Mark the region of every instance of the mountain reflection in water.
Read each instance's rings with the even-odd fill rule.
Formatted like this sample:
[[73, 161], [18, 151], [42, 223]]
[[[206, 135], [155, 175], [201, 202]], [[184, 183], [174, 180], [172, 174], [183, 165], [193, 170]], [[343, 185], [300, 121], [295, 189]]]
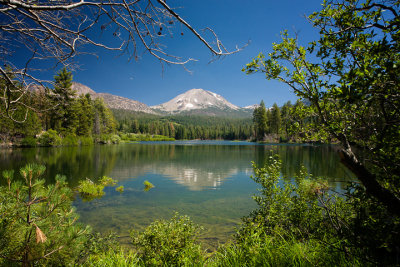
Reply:
[[[125, 188], [125, 192], [121, 194], [108, 187], [103, 198], [90, 202], [82, 202], [78, 197], [74, 204], [81, 217], [80, 221], [91, 225], [95, 230], [103, 232], [114, 231], [122, 237], [122, 242], [129, 243], [129, 230], [134, 229], [140, 230], [156, 219], [170, 218], [175, 211], [189, 215], [195, 223], [201, 224], [206, 229], [200, 238], [208, 246], [215, 247], [218, 242], [225, 242], [234, 231], [241, 217], [248, 215], [256, 206], [251, 196], [257, 193], [258, 186], [249, 178], [252, 173], [251, 161], [262, 167], [270, 155], [278, 154], [282, 161], [282, 176], [286, 179], [291, 179], [300, 169], [303, 164], [314, 177], [324, 177], [336, 190], [344, 189], [345, 182], [354, 179], [340, 162], [334, 146], [286, 145], [257, 145], [253, 143], [218, 141], [209, 142], [199, 141], [193, 142], [146, 142], [135, 144], [129, 144], [77, 147], [10, 149], [0, 149], [0, 171], [7, 169], [18, 169], [27, 163], [38, 163], [46, 165], [45, 179], [49, 183], [53, 182], [56, 174], [64, 174], [71, 187], [76, 187], [80, 180], [88, 178], [95, 180], [104, 175], [114, 178]], [[156, 186], [148, 192], [143, 192], [143, 183], [146, 179]]]

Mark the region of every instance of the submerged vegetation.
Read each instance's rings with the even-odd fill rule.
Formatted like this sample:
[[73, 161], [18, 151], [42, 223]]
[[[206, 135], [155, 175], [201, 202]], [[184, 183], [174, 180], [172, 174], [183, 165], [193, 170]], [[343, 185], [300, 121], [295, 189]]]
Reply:
[[146, 180], [143, 182], [144, 186], [144, 191], [146, 191], [146, 192], [155, 187], [152, 183]]
[[[81, 198], [85, 201], [90, 201], [96, 198], [100, 198], [105, 194], [103, 189], [107, 186], [115, 186], [117, 183], [117, 181], [109, 177], [105, 176], [101, 177], [97, 183], [96, 183], [91, 180], [87, 178], [86, 179], [86, 180], [79, 181], [79, 185], [78, 185], [77, 189], [80, 194]], [[116, 189], [117, 190], [121, 192], [123, 191], [123, 187], [122, 185], [122, 189], [121, 186]]]

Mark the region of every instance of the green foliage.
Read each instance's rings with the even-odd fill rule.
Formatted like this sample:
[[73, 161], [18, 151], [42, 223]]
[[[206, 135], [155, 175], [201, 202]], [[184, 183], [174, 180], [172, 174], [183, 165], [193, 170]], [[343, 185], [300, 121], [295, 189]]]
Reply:
[[268, 235], [258, 226], [248, 227], [246, 235], [241, 238], [240, 242], [226, 244], [220, 247], [209, 261], [207, 262], [209, 266], [361, 266], [360, 262], [355, 259], [346, 258], [345, 253], [341, 253], [336, 251], [327, 249], [326, 245], [315, 240], [300, 240], [283, 232], [276, 231]]
[[38, 116], [32, 109], [28, 108], [35, 104], [36, 99], [28, 93], [20, 94], [23, 91], [21, 83], [17, 81], [12, 73], [13, 71], [11, 67], [7, 65], [4, 69], [6, 74], [12, 81], [7, 80], [4, 75], [0, 75], [0, 95], [3, 96], [3, 100], [0, 104], [0, 141], [11, 141], [15, 135], [33, 136], [40, 132], [40, 122]]
[[[252, 125], [250, 118], [250, 114], [245, 118], [226, 117], [193, 115], [155, 116], [157, 115], [144, 114], [127, 111], [117, 110], [113, 110], [118, 122], [118, 130], [125, 133], [133, 133], [154, 136], [163, 136], [180, 140], [187, 139], [216, 140], [214, 139], [235, 140], [249, 140], [253, 134]], [[134, 141], [149, 141], [147, 140], [131, 140]]]
[[[92, 101], [89, 94], [77, 97], [76, 92], [72, 90], [72, 73], [63, 67], [56, 75], [54, 89], [44, 88], [37, 86], [35, 91], [29, 91], [19, 99], [16, 107], [11, 110], [10, 114], [3, 114], [4, 118], [0, 122], [0, 140], [6, 142], [12, 142], [17, 141], [24, 136], [35, 136], [42, 130], [48, 131], [52, 129], [62, 136], [65, 136], [62, 145], [71, 146], [76, 146], [77, 142], [76, 138], [71, 136], [88, 137], [93, 134], [100, 135], [104, 134], [111, 136], [106, 141], [118, 143], [118, 137], [110, 135], [115, 134], [116, 123], [112, 113], [101, 98]], [[54, 142], [50, 140], [42, 140], [41, 145], [46, 146], [57, 146], [62, 144], [58, 141]], [[3, 102], [0, 106], [0, 113], [8, 112]], [[17, 90], [11, 90], [10, 101], [14, 100], [19, 96], [12, 93]], [[5, 81], [0, 76], [0, 92], [5, 89], [2, 85]], [[46, 134], [43, 138], [47, 138]]]
[[[112, 233], [107, 234], [95, 233], [91, 233], [87, 235], [87, 239], [84, 246], [84, 249], [80, 251], [80, 254], [76, 265], [82, 266], [91, 266], [96, 263], [94, 262], [108, 260], [105, 258], [108, 255], [118, 254], [122, 252], [122, 249], [117, 239], [119, 237]], [[112, 266], [119, 266], [117, 265], [109, 265]]]
[[95, 140], [97, 143], [104, 144], [119, 144], [121, 141], [121, 137], [115, 134], [111, 135], [112, 134], [103, 134], [99, 136], [97, 136], [96, 135]]
[[200, 245], [195, 242], [201, 228], [195, 225], [187, 216], [179, 216], [176, 213], [175, 216], [169, 220], [158, 220], [154, 222], [142, 232], [134, 231], [131, 232], [132, 241], [140, 259], [140, 263], [146, 266], [174, 266], [199, 265], [202, 263], [203, 259]]
[[99, 254], [91, 254], [86, 262], [81, 266], [94, 266], [92, 267], [103, 266], [127, 267], [134, 266], [140, 266], [143, 264], [139, 264], [139, 258], [134, 252], [130, 251], [125, 251], [120, 248], [115, 250], [108, 250]]
[[62, 145], [65, 146], [78, 146], [79, 144], [79, 139], [74, 135], [69, 135], [65, 136], [62, 140]]
[[76, 111], [77, 113], [77, 118], [79, 122], [76, 130], [76, 134], [79, 136], [89, 136], [92, 134], [94, 117], [94, 108], [89, 94], [85, 95], [80, 95], [78, 99], [77, 100], [78, 106]]
[[124, 191], [124, 186], [121, 185], [121, 186], [115, 188], [116, 191], [120, 193], [123, 193]]
[[96, 183], [91, 180], [87, 178], [84, 180], [79, 181], [79, 185], [78, 185], [77, 189], [81, 196], [84, 201], [90, 201], [96, 198], [100, 198], [105, 194], [104, 189], [107, 186], [115, 186], [117, 182], [117, 181], [109, 177], [105, 176], [104, 176]]
[[99, 180], [99, 184], [100, 184], [104, 186], [115, 186], [117, 183], [117, 181], [110, 177], [104, 176]]
[[387, 266], [393, 266], [398, 264], [398, 259], [399, 255], [398, 246], [400, 238], [400, 218], [394, 215], [389, 211], [376, 199], [372, 198], [366, 193], [364, 188], [358, 183], [354, 183], [348, 190], [347, 195], [351, 197], [347, 200], [354, 214], [352, 220], [347, 221], [348, 228], [343, 227], [343, 235], [351, 247], [355, 248], [360, 251], [358, 256], [370, 262], [374, 262], [378, 265]]
[[121, 140], [120, 136], [119, 136], [115, 134], [113, 135], [112, 135], [110, 139], [112, 144], [118, 144], [122, 141]]
[[140, 134], [128, 133], [127, 133], [120, 133], [120, 139], [126, 142], [146, 141], [173, 141], [176, 139], [174, 138], [168, 137], [160, 135]]
[[49, 129], [50, 130], [41, 133], [38, 139], [41, 146], [58, 146], [62, 144], [62, 142], [61, 138], [55, 130]]
[[256, 182], [261, 185], [260, 194], [253, 197], [259, 207], [256, 211], [253, 211], [248, 219], [251, 221], [259, 223], [266, 232], [272, 232], [278, 227], [292, 233], [292, 235], [301, 235], [304, 237], [309, 234], [327, 234], [327, 230], [324, 226], [325, 210], [319, 206], [320, 201], [324, 201], [324, 198], [329, 199], [328, 204], [338, 209], [342, 207], [343, 203], [342, 199], [327, 194], [328, 187], [326, 182], [315, 179], [308, 175], [304, 168], [295, 179], [295, 182], [284, 180], [280, 178], [281, 162], [277, 157], [271, 157], [264, 167], [259, 168], [253, 164], [255, 176], [251, 178]]
[[282, 179], [280, 175], [281, 165], [279, 158], [271, 156], [265, 166], [260, 168], [254, 165], [254, 181], [261, 185], [260, 194], [253, 197], [259, 207], [244, 219], [244, 223], [236, 237], [236, 244], [231, 247], [223, 248], [221, 253], [231, 255], [237, 261], [251, 265], [256, 264], [286, 265], [319, 265], [330, 266], [331, 264], [348, 265], [356, 264], [359, 260], [359, 249], [350, 245], [347, 239], [342, 235], [351, 220], [354, 214], [350, 204], [344, 199], [334, 194], [330, 194], [327, 182], [313, 177], [303, 168], [293, 181]]
[[93, 145], [94, 143], [94, 139], [90, 136], [81, 136], [83, 137], [79, 137], [79, 141], [80, 145], [84, 146]]
[[17, 179], [13, 180], [13, 171], [3, 172], [3, 176], [7, 181], [8, 187], [0, 187], [0, 214], [0, 249], [1, 253], [0, 266], [11, 266], [19, 263], [24, 266], [43, 265], [66, 265], [73, 264], [85, 242], [89, 229], [76, 224], [77, 216], [71, 204], [72, 194], [65, 181], [65, 177], [56, 176], [56, 181], [54, 185], [45, 186], [44, 180], [39, 179], [45, 170], [45, 166], [33, 165], [27, 165], [19, 170], [23, 180]]
[[278, 134], [280, 133], [281, 125], [281, 116], [280, 109], [276, 103], [274, 103], [270, 113], [269, 126], [271, 133]]
[[61, 133], [66, 134], [71, 133], [75, 133], [76, 129], [78, 123], [76, 114], [75, 93], [72, 89], [72, 73], [65, 68], [60, 70], [54, 78], [55, 82], [53, 94], [49, 95], [52, 102], [53, 109], [50, 114], [50, 124], [51, 128]]
[[109, 108], [108, 108], [104, 102], [103, 98], [98, 98], [93, 101], [94, 109], [93, 131], [93, 134], [98, 135], [106, 135], [114, 133], [116, 130], [116, 123], [113, 114]]
[[146, 192], [155, 187], [152, 183], [146, 180], [143, 182], [143, 183], [145, 187], [144, 186], [144, 191]]
[[29, 136], [22, 139], [21, 144], [21, 146], [26, 147], [36, 147], [37, 145], [37, 139], [31, 136]]
[[[341, 232], [343, 239], [354, 247], [362, 248], [364, 258], [372, 261], [379, 262], [385, 259], [385, 264], [397, 264], [400, 253], [395, 239], [400, 240], [398, 229], [400, 214], [400, 170], [399, 166], [400, 128], [399, 92], [400, 84], [398, 68], [400, 61], [399, 25], [400, 1], [381, 1], [369, 0], [363, 1], [348, 0], [344, 1], [324, 1], [322, 10], [308, 17], [313, 26], [319, 29], [319, 39], [310, 43], [307, 47], [299, 46], [297, 37], [291, 38], [287, 31], [283, 31], [281, 43], [273, 44], [273, 51], [266, 56], [260, 54], [243, 69], [248, 73], [263, 72], [266, 78], [278, 80], [289, 85], [300, 98], [305, 100], [309, 103], [299, 108], [298, 114], [301, 120], [308, 118], [311, 134], [339, 141], [342, 148], [340, 152], [342, 162], [355, 174], [362, 184], [355, 190], [348, 192], [348, 203], [360, 203], [361, 208], [353, 206], [353, 219], [347, 222], [350, 226], [348, 231]], [[300, 130], [303, 125], [296, 125]]]
[[268, 132], [268, 120], [267, 113], [265, 105], [263, 101], [261, 101], [260, 106], [254, 109], [253, 116], [253, 118], [255, 133], [256, 140], [261, 141], [263, 140], [265, 136]]

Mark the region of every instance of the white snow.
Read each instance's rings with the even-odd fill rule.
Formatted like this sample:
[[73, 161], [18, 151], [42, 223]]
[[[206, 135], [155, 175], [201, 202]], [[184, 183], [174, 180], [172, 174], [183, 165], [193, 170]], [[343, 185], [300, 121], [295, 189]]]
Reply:
[[188, 103], [184, 106], [187, 108], [192, 108], [194, 105], [190, 103]]
[[208, 102], [209, 105], [214, 105], [210, 102]]
[[197, 103], [198, 103], [198, 101], [195, 97], [194, 101]]

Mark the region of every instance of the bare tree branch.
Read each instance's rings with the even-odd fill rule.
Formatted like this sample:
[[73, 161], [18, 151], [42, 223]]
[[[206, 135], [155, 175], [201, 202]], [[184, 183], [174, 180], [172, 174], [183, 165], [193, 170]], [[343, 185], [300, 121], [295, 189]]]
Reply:
[[[208, 41], [173, 9], [163, 0], [58, 0], [48, 1], [0, 0], [0, 60], [1, 64], [0, 89], [0, 101], [5, 105], [6, 110], [0, 109], [0, 115], [9, 116], [10, 106], [21, 103], [21, 97], [25, 97], [29, 84], [34, 83], [44, 84], [49, 82], [38, 80], [33, 73], [41, 68], [33, 68], [39, 60], [42, 66], [46, 64], [50, 68], [55, 68], [60, 64], [74, 68], [74, 59], [77, 55], [87, 53], [86, 46], [92, 46], [113, 51], [118, 51], [122, 54], [128, 54], [128, 58], [138, 60], [138, 53], [147, 52], [163, 63], [179, 65], [183, 66], [194, 59], [190, 58], [185, 59], [168, 53], [163, 42], [165, 37], [164, 30], [173, 35], [172, 29], [181, 24], [187, 29], [217, 57], [229, 55], [240, 51], [245, 45], [241, 48], [236, 47], [232, 52], [226, 48], [213, 30], [209, 28], [204, 29], [211, 33], [212, 39]], [[33, 56], [26, 60], [26, 66], [15, 66], [13, 55], [20, 49], [32, 52]], [[11, 89], [17, 91], [20, 97], [12, 100], [6, 96], [11, 93]], [[106, 42], [99, 38], [99, 30], [107, 35]], [[9, 66], [9, 70], [5, 71], [5, 66]], [[111, 33], [111, 38], [107, 37]]]

